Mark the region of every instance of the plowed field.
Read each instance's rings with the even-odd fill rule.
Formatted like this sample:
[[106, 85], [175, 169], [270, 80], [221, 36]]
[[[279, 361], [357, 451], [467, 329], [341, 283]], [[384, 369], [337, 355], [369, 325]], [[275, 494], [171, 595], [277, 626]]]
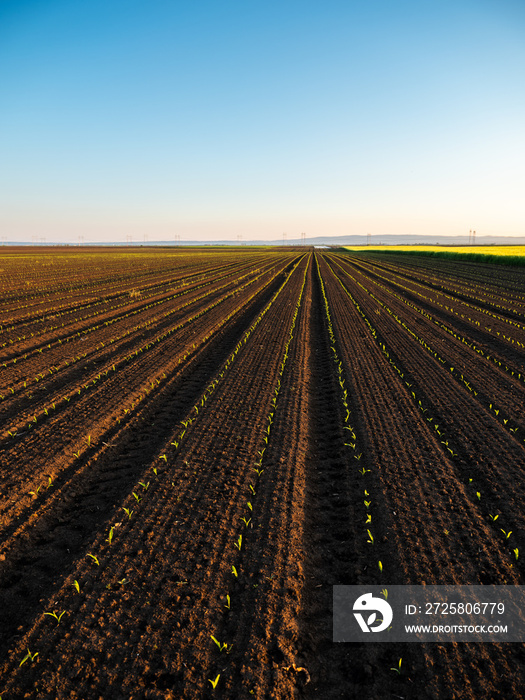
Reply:
[[[0, 695], [3, 700], [25, 698], [94, 700], [226, 698], [321, 699], [504, 699], [525, 697], [525, 647], [521, 644], [333, 644], [332, 639], [332, 588], [333, 584], [524, 584], [525, 571], [525, 270], [464, 262], [290, 249], [3, 249], [0, 260]], [[391, 672], [402, 658], [401, 673]]]

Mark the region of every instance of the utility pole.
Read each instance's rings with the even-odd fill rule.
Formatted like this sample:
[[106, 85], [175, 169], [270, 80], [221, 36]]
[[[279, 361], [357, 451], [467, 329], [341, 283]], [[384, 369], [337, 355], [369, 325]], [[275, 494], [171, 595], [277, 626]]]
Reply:
[[301, 245], [305, 246], [305, 232], [301, 232]]
[[180, 245], [180, 234], [175, 234], [175, 245]]
[[475, 244], [476, 231], [474, 229], [472, 232], [472, 245], [476, 245]]
[[126, 237], [126, 244], [127, 246], [131, 246], [132, 244], [132, 236], [131, 234], [127, 234]]

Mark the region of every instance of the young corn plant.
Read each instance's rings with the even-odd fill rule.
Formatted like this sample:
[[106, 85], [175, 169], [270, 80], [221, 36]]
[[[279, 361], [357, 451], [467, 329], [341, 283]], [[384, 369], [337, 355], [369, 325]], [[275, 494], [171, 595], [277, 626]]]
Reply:
[[210, 682], [212, 686], [213, 690], [215, 690], [219, 681], [220, 677], [220, 674], [218, 674], [214, 680], [210, 679], [208, 679], [208, 682]]
[[23, 665], [25, 662], [29, 660], [29, 661], [33, 662], [38, 655], [38, 652], [31, 653], [28, 647], [26, 656], [23, 658], [19, 665], [19, 667]]
[[60, 622], [61, 618], [62, 618], [66, 611], [62, 611], [59, 615], [55, 612], [51, 612], [46, 612], [43, 614], [52, 617], [56, 620], [57, 624], [57, 626]]
[[391, 667], [390, 670], [396, 672], [399, 676], [401, 673], [402, 658], [400, 658], [396, 667]]

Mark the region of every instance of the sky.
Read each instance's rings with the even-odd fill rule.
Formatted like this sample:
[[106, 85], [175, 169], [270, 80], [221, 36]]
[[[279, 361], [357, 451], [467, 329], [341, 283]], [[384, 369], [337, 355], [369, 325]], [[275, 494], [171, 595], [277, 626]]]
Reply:
[[191, 0], [1, 0], [0, 5], [0, 237], [2, 241], [95, 242], [242, 239], [283, 240], [306, 236], [417, 234], [422, 236], [465, 235], [474, 228], [478, 235], [525, 236], [525, 4], [520, 0], [277, 0]]

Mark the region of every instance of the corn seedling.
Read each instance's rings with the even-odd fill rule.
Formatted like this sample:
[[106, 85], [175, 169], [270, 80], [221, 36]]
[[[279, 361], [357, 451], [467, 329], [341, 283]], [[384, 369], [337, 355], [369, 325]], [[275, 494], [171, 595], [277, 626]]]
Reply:
[[513, 548], [513, 552], [515, 556], [516, 562], [518, 559], [519, 553], [519, 549], [517, 548], [515, 548], [514, 550]]
[[225, 651], [229, 653], [233, 645], [229, 645], [229, 647], [227, 643], [220, 643], [213, 635], [209, 635], [213, 641], [217, 646], [218, 647], [220, 652]]
[[390, 668], [390, 669], [400, 675], [401, 674], [401, 670], [402, 658], [400, 658], [397, 666], [395, 667]]
[[489, 516], [494, 523], [499, 517], [499, 515], [492, 516], [494, 515], [489, 514]]
[[165, 454], [159, 456], [159, 459], [163, 459], [166, 463], [167, 462], [167, 458]]
[[245, 524], [246, 529], [251, 521], [251, 517], [250, 519], [245, 519], [247, 518], [241, 517], [242, 520]]
[[98, 567], [100, 565], [99, 562], [98, 558], [94, 555], [89, 553], [86, 555], [89, 556], [95, 563]]
[[369, 543], [374, 544], [374, 538], [371, 532], [367, 528], [367, 531], [369, 538], [367, 541]]
[[501, 528], [500, 528], [502, 532], [505, 536], [505, 539], [509, 539], [509, 538], [512, 533], [512, 531], [509, 531], [507, 532]]
[[477, 499], [480, 500], [481, 500], [481, 496], [480, 492], [476, 492]]
[[79, 594], [80, 592], [80, 588], [79, 584], [77, 580], [75, 580], [72, 585], [74, 585], [73, 586]]
[[255, 490], [252, 484], [249, 484], [249, 487], [253, 494], [255, 495]]
[[383, 569], [383, 566], [381, 561], [378, 561], [378, 567], [381, 573], [382, 573]]
[[236, 567], [232, 565], [232, 573], [236, 578], [238, 577], [238, 573]]
[[388, 593], [387, 589], [382, 589], [380, 592], [380, 594], [384, 596], [384, 597], [386, 601], [388, 597]]
[[228, 609], [232, 608], [231, 607], [230, 600], [230, 596], [228, 595], [226, 595], [227, 603], [226, 601], [225, 607]]
[[140, 483], [138, 484], [142, 486], [144, 490], [147, 490], [149, 488], [150, 482], [145, 482], [147, 483], [142, 482], [138, 482]]
[[105, 540], [111, 545], [112, 543], [113, 535], [115, 527], [113, 525], [110, 529], [108, 536], [109, 537]]
[[38, 652], [32, 653], [30, 651], [28, 647], [26, 656], [23, 658], [19, 665], [20, 666], [22, 666], [29, 659], [32, 663], [36, 657], [37, 655], [38, 657]]
[[251, 502], [248, 501], [247, 504], [248, 508], [252, 511], [253, 511], [253, 507], [251, 503]]
[[242, 535], [239, 535], [237, 542], [235, 543], [235, 547], [238, 548], [239, 552], [241, 550], [242, 542]]
[[59, 624], [61, 619], [65, 613], [67, 611], [64, 611], [58, 615], [54, 612], [45, 612], [44, 615], [50, 616], [56, 619], [57, 623], [57, 625]]
[[[135, 498], [137, 502], [139, 502], [143, 499], [142, 498], [138, 496], [135, 492], [132, 492], [133, 497]], [[173, 483], [172, 481], [172, 485], [174, 485]]]
[[213, 689], [215, 690], [217, 686], [220, 676], [220, 674], [219, 673], [215, 679], [216, 680], [208, 679], [208, 680], [211, 684]]
[[134, 511], [124, 507], [122, 507], [122, 508], [127, 516], [129, 520]]

